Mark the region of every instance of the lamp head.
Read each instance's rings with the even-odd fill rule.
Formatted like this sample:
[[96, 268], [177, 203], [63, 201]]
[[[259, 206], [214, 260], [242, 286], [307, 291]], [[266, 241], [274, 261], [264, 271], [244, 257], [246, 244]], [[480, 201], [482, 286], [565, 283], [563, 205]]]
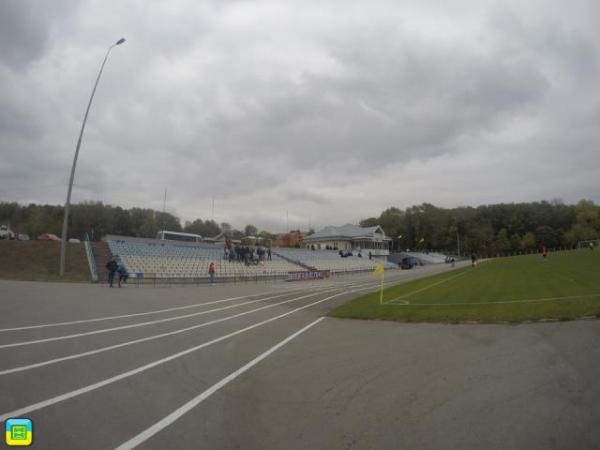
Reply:
[[125, 42], [126, 39], [124, 38], [122, 38], [118, 40], [115, 44], [116, 45], [120, 45]]

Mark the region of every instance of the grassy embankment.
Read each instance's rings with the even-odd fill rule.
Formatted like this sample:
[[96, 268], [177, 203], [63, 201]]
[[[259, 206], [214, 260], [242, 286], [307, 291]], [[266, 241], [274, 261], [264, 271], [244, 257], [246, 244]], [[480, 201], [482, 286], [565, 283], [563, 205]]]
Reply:
[[68, 243], [65, 273], [63, 278], [59, 277], [58, 273], [60, 249], [60, 242], [32, 241], [9, 241], [1, 240], [0, 245], [0, 279], [43, 281], [58, 281], [87, 282], [91, 279], [86, 256], [83, 244]]

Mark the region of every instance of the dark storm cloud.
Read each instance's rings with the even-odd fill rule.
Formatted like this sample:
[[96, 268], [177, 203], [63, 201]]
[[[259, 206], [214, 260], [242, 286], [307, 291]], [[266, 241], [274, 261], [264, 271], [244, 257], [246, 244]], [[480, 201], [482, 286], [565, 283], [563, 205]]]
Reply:
[[31, 62], [41, 57], [47, 49], [51, 32], [57, 21], [64, 23], [66, 17], [72, 14], [77, 5], [74, 0], [59, 0], [50, 2], [40, 1], [4, 0], [0, 4], [0, 52], [2, 62], [11, 66], [18, 70], [22, 70]]
[[595, 2], [503, 1], [412, 2], [379, 0], [374, 2], [310, 1], [299, 4], [272, 1], [202, 2], [179, 0], [168, 2], [133, 1], [113, 3], [109, 12], [103, 1], [41, 2], [11, 0], [0, 5], [0, 84], [4, 87], [0, 92], [0, 169], [2, 198], [62, 203], [82, 114], [101, 60], [108, 45], [123, 35], [129, 40], [112, 52], [92, 108], [79, 161], [73, 200], [101, 200], [129, 206], [161, 207], [165, 186], [169, 191], [168, 209], [188, 220], [211, 215], [211, 198], [216, 200], [215, 219], [242, 226], [251, 221], [261, 228], [284, 229], [287, 209], [291, 223], [303, 225], [310, 215], [315, 226], [356, 221], [391, 205], [404, 206], [425, 201], [446, 206], [559, 197], [571, 202], [581, 197], [598, 198], [598, 121], [600, 110], [598, 43], [600, 34], [594, 19], [600, 12]]
[[531, 59], [514, 61], [497, 59], [492, 56], [480, 57], [468, 48], [456, 53], [448, 46], [435, 43], [419, 43], [405, 35], [396, 31], [372, 36], [355, 42], [351, 38], [339, 43], [332, 55], [341, 65], [342, 77], [304, 74], [300, 83], [284, 80], [255, 81], [254, 92], [260, 92], [260, 107], [230, 120], [223, 118], [222, 129], [230, 130], [228, 139], [249, 144], [258, 155], [285, 153], [299, 170], [339, 161], [340, 157], [357, 162], [371, 162], [370, 169], [377, 170], [377, 163], [406, 161], [415, 158], [427, 158], [446, 152], [458, 136], [486, 132], [502, 126], [504, 120], [534, 113], [549, 86], [536, 61]]

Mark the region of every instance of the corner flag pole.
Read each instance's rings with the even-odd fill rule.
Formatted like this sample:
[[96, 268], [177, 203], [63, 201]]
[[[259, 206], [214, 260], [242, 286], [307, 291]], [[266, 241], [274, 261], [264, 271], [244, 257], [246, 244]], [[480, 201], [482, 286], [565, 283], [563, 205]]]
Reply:
[[374, 272], [374, 275], [379, 275], [381, 278], [380, 297], [379, 301], [380, 305], [383, 304], [383, 291], [384, 279], [385, 267], [383, 262], [381, 262], [376, 265]]
[[381, 279], [380, 296], [380, 305], [384, 304], [383, 303], [383, 297], [384, 279], [384, 275], [385, 271], [383, 271], [381, 275]]

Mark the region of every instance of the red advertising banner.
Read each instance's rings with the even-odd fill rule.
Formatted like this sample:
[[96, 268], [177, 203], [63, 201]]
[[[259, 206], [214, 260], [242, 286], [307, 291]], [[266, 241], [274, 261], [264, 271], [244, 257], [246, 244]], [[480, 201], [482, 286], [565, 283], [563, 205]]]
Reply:
[[288, 277], [287, 281], [305, 281], [309, 280], [329, 278], [331, 274], [327, 269], [322, 271], [306, 271], [288, 272]]

